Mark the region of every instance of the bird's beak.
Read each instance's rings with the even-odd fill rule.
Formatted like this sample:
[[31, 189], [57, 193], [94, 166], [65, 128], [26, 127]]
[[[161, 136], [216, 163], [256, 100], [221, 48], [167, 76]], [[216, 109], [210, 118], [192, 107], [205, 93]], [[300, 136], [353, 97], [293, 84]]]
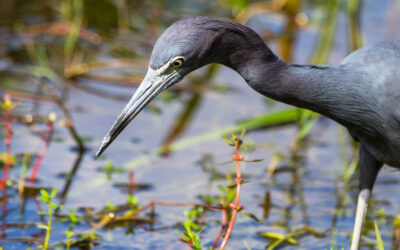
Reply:
[[167, 73], [161, 69], [160, 70], [156, 70], [149, 68], [148, 72], [137, 90], [132, 97], [110, 129], [107, 134], [104, 138], [100, 147], [95, 155], [95, 159], [97, 159], [113, 141], [129, 123], [146, 105], [165, 89], [170, 86], [177, 81], [178, 72], [174, 71]]

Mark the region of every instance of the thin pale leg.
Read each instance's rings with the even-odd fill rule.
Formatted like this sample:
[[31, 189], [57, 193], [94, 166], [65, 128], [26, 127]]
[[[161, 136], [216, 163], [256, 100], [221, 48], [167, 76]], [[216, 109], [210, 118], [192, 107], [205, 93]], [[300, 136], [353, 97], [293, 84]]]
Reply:
[[358, 250], [360, 242], [362, 229], [364, 221], [366, 216], [368, 204], [370, 198], [371, 190], [367, 189], [365, 189], [360, 191], [358, 198], [357, 208], [354, 226], [353, 232], [353, 236], [351, 244], [351, 250]]
[[353, 232], [353, 236], [350, 250], [358, 250], [360, 245], [361, 235], [362, 230], [367, 211], [368, 204], [374, 184], [375, 180], [380, 169], [382, 164], [373, 157], [368, 151], [362, 143], [360, 145], [360, 151], [359, 155], [360, 159], [359, 163], [360, 179], [360, 192], [358, 198], [356, 214]]

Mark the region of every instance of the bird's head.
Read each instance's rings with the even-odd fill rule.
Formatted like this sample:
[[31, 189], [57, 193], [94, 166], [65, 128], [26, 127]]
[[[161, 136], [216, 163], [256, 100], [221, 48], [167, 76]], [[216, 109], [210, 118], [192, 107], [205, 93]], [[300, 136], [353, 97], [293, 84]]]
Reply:
[[[180, 81], [185, 75], [209, 63], [214, 62], [225, 64], [229, 66], [228, 57], [238, 40], [236, 36], [247, 36], [256, 32], [246, 27], [227, 20], [205, 17], [191, 17], [178, 21], [165, 30], [156, 43], [153, 49], [148, 70], [142, 82], [129, 102], [122, 111], [103, 140], [101, 145], [95, 157], [97, 158], [112, 142], [128, 124], [145, 106], [165, 89]], [[223, 36], [229, 43], [220, 42]], [[261, 39], [262, 46], [265, 46]]]

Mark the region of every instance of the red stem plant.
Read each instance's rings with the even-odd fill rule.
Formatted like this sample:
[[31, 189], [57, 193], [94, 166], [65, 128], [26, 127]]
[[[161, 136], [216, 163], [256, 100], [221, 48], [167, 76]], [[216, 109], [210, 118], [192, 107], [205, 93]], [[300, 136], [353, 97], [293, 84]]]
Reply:
[[222, 235], [226, 228], [227, 224], [227, 212], [225, 208], [223, 208], [222, 210], [221, 208], [222, 217], [221, 228], [215, 239], [212, 247], [210, 248], [214, 249], [216, 248]]
[[[243, 155], [240, 155], [239, 149], [241, 140], [240, 142], [241, 135], [238, 139], [235, 135], [234, 137], [234, 141], [235, 153], [232, 158], [232, 160], [236, 162], [236, 176], [235, 180], [236, 186], [236, 192], [235, 199], [234, 203], [230, 203], [228, 207], [232, 210], [232, 214], [225, 234], [221, 244], [219, 248], [221, 250], [225, 248], [232, 232], [236, 218], [237, 214], [242, 208], [242, 206], [238, 203], [240, 202], [241, 184], [243, 183], [243, 179], [241, 176], [240, 161], [243, 161], [244, 159]], [[223, 219], [225, 217], [224, 215], [224, 211], [222, 211], [223, 215]], [[218, 240], [217, 238], [216, 241]]]
[[4, 110], [5, 114], [6, 136], [4, 141], [6, 148], [6, 153], [5, 157], [3, 175], [2, 179], [0, 183], [0, 188], [3, 189], [6, 187], [10, 165], [11, 163], [11, 150], [12, 128], [12, 124], [10, 116], [11, 109], [15, 107], [16, 106], [12, 104], [11, 98], [9, 94], [4, 94], [3, 98], [3, 102], [2, 106]]
[[48, 119], [48, 124], [47, 122], [48, 127], [47, 131], [47, 135], [42, 135], [41, 138], [45, 143], [45, 144], [39, 155], [36, 160], [29, 180], [31, 184], [33, 184], [35, 180], [41, 164], [43, 159], [47, 152], [51, 142], [53, 136], [54, 130], [54, 122], [56, 119], [56, 113], [54, 112], [50, 112]]

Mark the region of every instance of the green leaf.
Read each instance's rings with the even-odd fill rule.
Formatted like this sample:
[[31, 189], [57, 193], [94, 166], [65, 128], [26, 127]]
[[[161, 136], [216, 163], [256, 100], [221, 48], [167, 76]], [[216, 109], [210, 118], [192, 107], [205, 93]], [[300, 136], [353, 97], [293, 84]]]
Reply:
[[106, 164], [105, 168], [108, 169], [113, 169], [113, 164], [109, 159], [106, 163]]
[[76, 214], [76, 210], [72, 209], [68, 209], [69, 217], [70, 224], [74, 225], [75, 224], [79, 221], [76, 215], [74, 214]]
[[50, 195], [50, 198], [52, 198], [56, 195], [57, 189], [55, 188], [53, 188]]
[[11, 154], [10, 155], [5, 152], [1, 152], [0, 155], [0, 161], [3, 165], [8, 160], [11, 165], [13, 165], [17, 164], [17, 160], [15, 156]]
[[247, 212], [243, 210], [240, 210], [240, 213], [254, 220], [260, 224], [263, 224], [263, 222], [257, 218], [254, 214]]
[[231, 203], [234, 199], [236, 196], [236, 194], [235, 189], [231, 188], [229, 189], [228, 190], [227, 196], [228, 202], [229, 203]]
[[219, 185], [218, 183], [217, 188], [224, 193], [227, 193], [227, 188], [223, 186], [220, 184]]
[[45, 199], [45, 198], [41, 196], [42, 197], [37, 198], [37, 201], [42, 201], [40, 202], [47, 203], [48, 201], [48, 199]]
[[246, 131], [246, 127], [245, 129], [244, 127], [239, 136], [240, 139], [243, 138], [244, 135]]
[[284, 239], [285, 237], [285, 235], [279, 233], [271, 232], [258, 232], [257, 234], [264, 237], [272, 239]]
[[49, 195], [47, 191], [44, 189], [40, 189], [41, 196], [44, 198], [47, 198], [48, 200]]
[[108, 208], [108, 209], [112, 211], [116, 209], [116, 208], [111, 202], [107, 201], [106, 204]]
[[234, 140], [234, 141], [238, 140], [238, 138], [236, 134], [233, 134], [231, 135]]
[[55, 209], [59, 206], [58, 205], [54, 203], [50, 203], [49, 206], [50, 208]]
[[265, 159], [254, 159], [252, 160], [244, 160], [244, 162], [252, 163], [261, 162]]
[[127, 199], [128, 197], [128, 202], [133, 206], [135, 206], [136, 205], [138, 201], [138, 197], [133, 196], [129, 195], [128, 195]]
[[40, 215], [47, 215], [48, 213], [49, 212], [42, 211], [38, 211], [36, 212]]
[[67, 238], [71, 238], [74, 234], [74, 232], [69, 230], [68, 229], [65, 233]]
[[39, 224], [38, 223], [37, 228], [41, 229], [48, 230], [48, 226], [43, 224]]
[[234, 141], [231, 140], [226, 137], [223, 137], [223, 140], [230, 146], [234, 146]]
[[380, 250], [384, 250], [384, 247], [380, 232], [377, 224], [375, 220], [374, 222], [375, 230], [376, 234], [376, 238], [378, 246], [378, 249]]
[[183, 233], [178, 230], [176, 230], [179, 236], [185, 241], [190, 241], [190, 237], [189, 237]]
[[397, 214], [393, 222], [393, 224], [396, 228], [400, 227], [400, 214]]
[[292, 238], [279, 233], [269, 232], [261, 232], [256, 234], [268, 238], [278, 240], [282, 240], [286, 241], [291, 244], [296, 245], [300, 244], [299, 243], [299, 242]]
[[297, 135], [297, 140], [301, 140], [305, 138], [309, 133], [313, 127], [316, 122], [317, 122], [319, 117], [315, 117], [317, 118], [312, 118], [304, 124], [303, 125]]
[[219, 202], [218, 198], [212, 196], [206, 195], [204, 195], [201, 197], [206, 204], [219, 204]]
[[193, 223], [189, 220], [188, 220], [184, 222], [183, 221], [183, 225], [186, 231], [186, 234], [187, 232], [190, 236], [192, 230], [191, 229], [191, 224]]

